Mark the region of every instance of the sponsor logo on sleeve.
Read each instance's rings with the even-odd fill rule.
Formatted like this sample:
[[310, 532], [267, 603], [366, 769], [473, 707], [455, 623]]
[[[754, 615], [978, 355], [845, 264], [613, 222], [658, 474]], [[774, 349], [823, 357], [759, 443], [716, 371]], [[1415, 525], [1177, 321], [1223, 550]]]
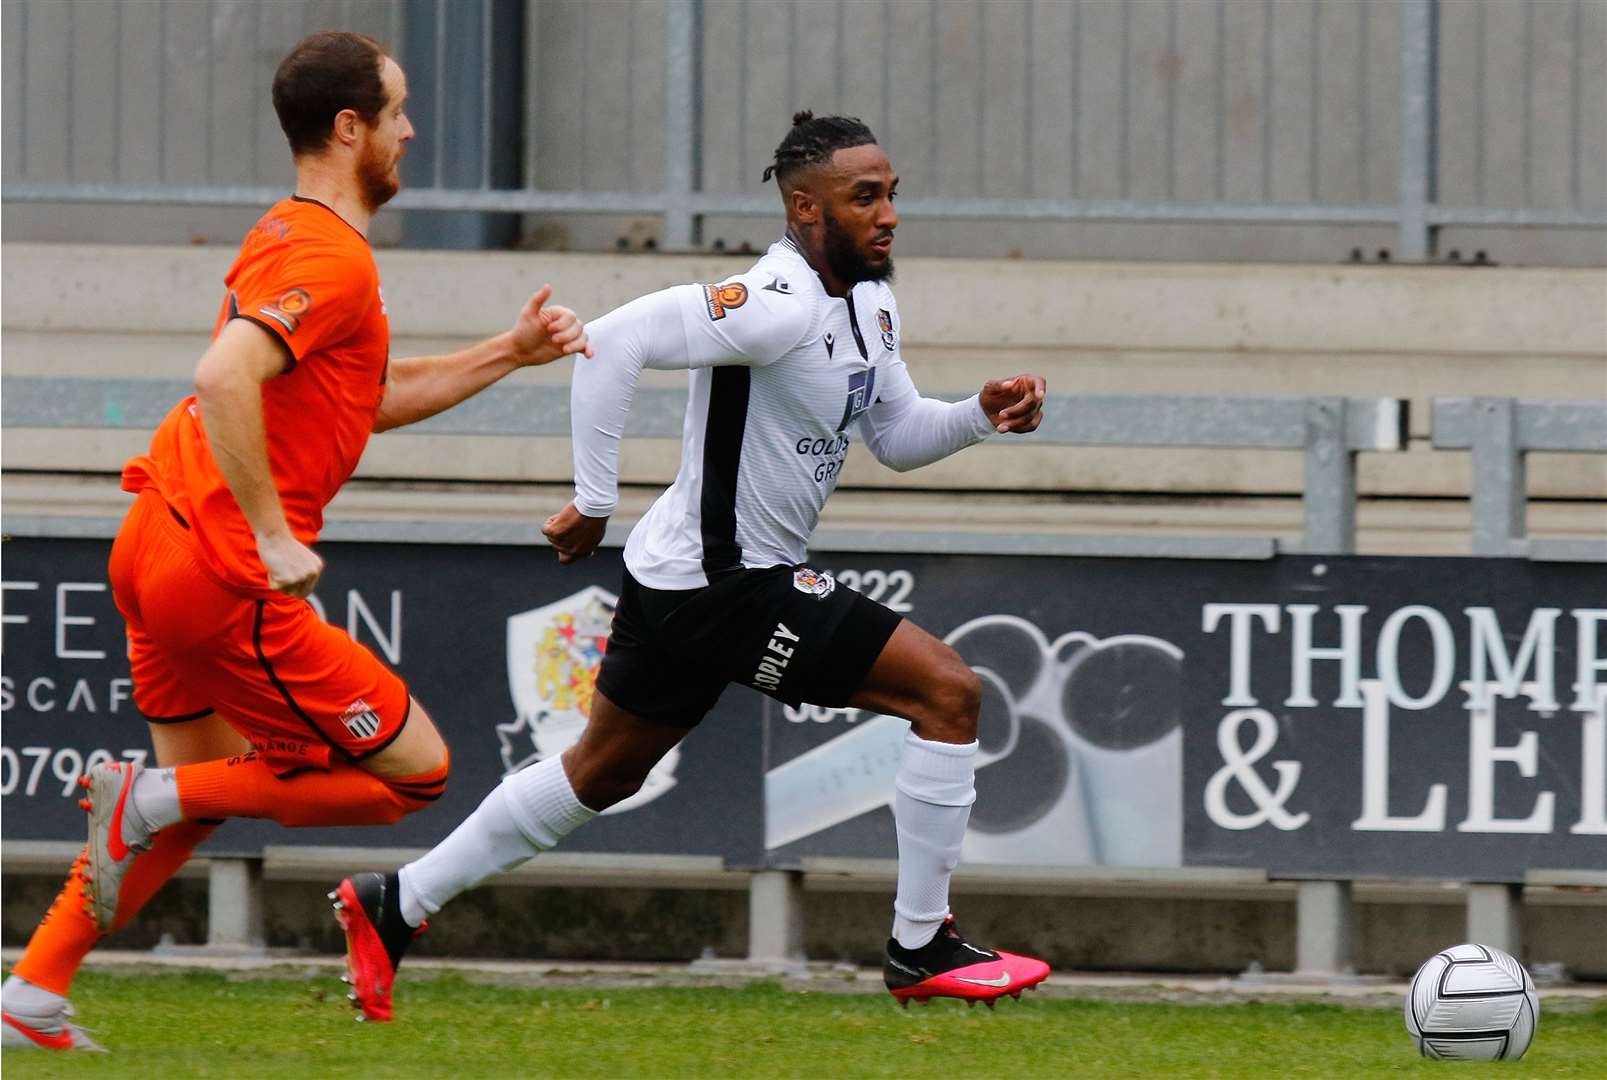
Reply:
[[745, 304], [748, 298], [748, 291], [746, 286], [738, 281], [725, 284], [707, 284], [703, 286], [707, 314], [711, 321], [718, 321], [724, 318], [728, 311], [739, 308]]
[[300, 320], [312, 308], [312, 300], [307, 290], [300, 288], [293, 288], [286, 291], [273, 303], [259, 306], [258, 311], [284, 326], [289, 333], [294, 333], [298, 327]]

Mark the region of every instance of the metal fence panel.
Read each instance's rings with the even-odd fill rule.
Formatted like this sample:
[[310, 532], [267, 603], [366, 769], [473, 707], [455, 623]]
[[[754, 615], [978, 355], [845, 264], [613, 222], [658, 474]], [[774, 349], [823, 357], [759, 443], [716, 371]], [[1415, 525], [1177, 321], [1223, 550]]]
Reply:
[[[472, 139], [480, 183], [454, 188], [438, 174], [397, 206], [560, 213], [665, 215], [663, 239], [672, 246], [695, 245], [698, 214], [774, 214], [758, 177], [798, 107], [864, 117], [888, 148], [924, 218], [949, 219], [948, 235], [969, 237], [965, 219], [1340, 224], [1362, 238], [1372, 225], [1400, 223], [1402, 255], [1430, 255], [1435, 228], [1602, 228], [1607, 210], [1607, 0], [1360, 0], [1356, 3], [1218, 0], [525, 0], [522, 177], [488, 199], [487, 138]], [[231, 203], [286, 184], [291, 171], [266, 89], [279, 58], [307, 30], [337, 26], [374, 34], [400, 54], [409, 22], [491, 27], [490, 5], [424, 0], [128, 0], [119, 4], [21, 0], [4, 4], [4, 173], [7, 201]], [[495, 96], [487, 77], [441, 55], [411, 69], [413, 98], [436, 163], [453, 159], [454, 128], [432, 101]], [[1434, 28], [1422, 79], [1401, 80], [1416, 25]], [[1167, 229], [1132, 230], [1134, 254], [1169, 255]], [[1264, 229], [1271, 258], [1285, 232]], [[1553, 249], [1578, 251], [1577, 237]]]

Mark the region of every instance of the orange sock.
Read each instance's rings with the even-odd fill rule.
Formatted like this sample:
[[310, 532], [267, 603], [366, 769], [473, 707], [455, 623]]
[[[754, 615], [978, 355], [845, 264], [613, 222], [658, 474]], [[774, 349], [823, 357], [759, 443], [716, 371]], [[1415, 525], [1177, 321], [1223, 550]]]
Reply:
[[88, 911], [82, 874], [87, 858], [87, 850], [74, 859], [67, 881], [36, 928], [13, 973], [41, 988], [65, 996], [80, 964], [99, 939], [100, 933]]
[[215, 831], [220, 821], [183, 821], [163, 829], [152, 838], [152, 849], [138, 856], [125, 874], [113, 927], [114, 932], [127, 925], [159, 890], [193, 854], [195, 848]]
[[311, 770], [281, 776], [254, 754], [175, 768], [175, 776], [185, 820], [233, 817], [267, 818], [287, 826], [390, 824], [436, 800], [444, 790], [448, 767], [415, 776], [383, 779], [349, 764], [335, 764], [328, 770]]
[[[82, 871], [86, 860], [82, 852], [73, 864], [67, 882], [36, 929], [13, 972], [36, 986], [66, 996], [80, 965], [102, 936], [86, 909]], [[217, 827], [215, 822], [182, 822], [164, 829], [154, 836], [151, 849], [137, 857], [127, 874], [121, 891], [115, 929], [125, 926], [189, 857], [195, 848]]]

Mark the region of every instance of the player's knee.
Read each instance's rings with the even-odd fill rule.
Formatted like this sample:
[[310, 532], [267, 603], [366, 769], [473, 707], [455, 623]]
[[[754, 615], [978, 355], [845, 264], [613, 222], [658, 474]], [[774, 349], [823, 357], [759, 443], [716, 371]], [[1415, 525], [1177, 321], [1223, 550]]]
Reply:
[[421, 772], [434, 774], [439, 773], [443, 787], [450, 768], [450, 754], [447, 745], [437, 737], [433, 746], [424, 749], [416, 756], [416, 760], [422, 765]]
[[942, 742], [967, 743], [975, 740], [982, 693], [981, 681], [974, 671], [956, 655], [937, 672], [929, 685], [927, 714], [917, 726], [917, 733], [920, 737]]
[[447, 745], [433, 722], [424, 717], [425, 723], [416, 725], [409, 755], [410, 763], [421, 773], [440, 772], [443, 784], [450, 765], [450, 753]]
[[970, 667], [962, 662], [954, 673], [951, 694], [952, 699], [950, 715], [951, 721], [964, 735], [964, 742], [975, 740], [982, 697], [982, 684], [980, 679]]
[[385, 782], [393, 795], [392, 804], [395, 810], [395, 820], [427, 808], [444, 794], [450, 769], [450, 756], [443, 744], [437, 766], [415, 774], [398, 777], [386, 778]]
[[363, 768], [389, 783], [439, 773], [444, 781], [450, 759], [448, 747], [432, 720], [415, 699], [404, 727], [389, 745], [361, 763]]

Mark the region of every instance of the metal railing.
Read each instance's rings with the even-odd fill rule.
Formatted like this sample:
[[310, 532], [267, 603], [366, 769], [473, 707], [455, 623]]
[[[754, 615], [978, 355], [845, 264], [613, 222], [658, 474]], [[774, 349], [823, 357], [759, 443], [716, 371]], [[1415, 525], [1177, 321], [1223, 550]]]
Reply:
[[1515, 400], [1508, 398], [1437, 398], [1432, 402], [1432, 445], [1437, 449], [1472, 451], [1472, 548], [1474, 555], [1516, 556], [1565, 561], [1607, 561], [1607, 540], [1535, 540], [1527, 537], [1527, 454], [1534, 452], [1578, 452], [1607, 454], [1607, 403]]
[[[705, 218], [774, 216], [775, 193], [755, 191], [758, 168], [794, 107], [838, 108], [870, 118], [906, 172], [910, 216], [938, 220], [1340, 225], [1393, 228], [1398, 259], [1428, 259], [1445, 226], [1607, 229], [1607, 165], [1590, 31], [1607, 22], [1605, 0], [1441, 5], [1437, 0], [1335, 4], [1237, 0], [1106, 4], [1053, 2], [800, 4], [762, 0], [649, 0], [602, 5], [556, 0], [350, 0], [316, 9], [333, 22], [401, 41], [421, 108], [431, 111], [397, 208], [480, 212], [657, 215], [661, 248], [697, 248]], [[112, 5], [106, 19], [88, 17], [88, 4], [8, 3], [6, 202], [263, 206], [284, 192], [268, 178], [287, 174], [263, 88], [277, 56], [314, 23], [307, 4], [243, 5], [222, 0]], [[493, 116], [515, 82], [522, 85], [523, 149], [493, 135]], [[112, 67], [113, 109], [86, 97], [97, 65]], [[161, 51], [153, 65], [128, 50], [149, 38]], [[523, 41], [513, 61], [493, 51], [509, 36]]]
[[[1304, 536], [1299, 549], [1309, 553], [1342, 554], [1356, 551], [1356, 453], [1364, 451], [1399, 452], [1407, 447], [1408, 402], [1400, 399], [1284, 398], [1139, 395], [1055, 395], [1045, 403], [1045, 420], [1031, 441], [1040, 446], [1141, 447], [1298, 451], [1304, 454]], [[183, 380], [6, 376], [0, 398], [0, 421], [6, 428], [151, 430], [193, 388]], [[1134, 536], [911, 534], [903, 529], [836, 531], [816, 536], [816, 546], [847, 546], [873, 550], [1202, 558], [1271, 558], [1279, 548], [1270, 537]], [[404, 435], [567, 437], [571, 433], [567, 387], [509, 385], [408, 428]], [[626, 433], [634, 437], [681, 438], [686, 404], [685, 390], [641, 387], [635, 395]], [[5, 529], [27, 536], [61, 522], [28, 524], [8, 516]], [[480, 542], [511, 542], [496, 531], [479, 530]], [[332, 522], [329, 539], [357, 539]], [[117, 524], [109, 519], [100, 525], [109, 536]], [[623, 529], [615, 529], [615, 541], [623, 543]]]
[[[1141, 447], [1299, 451], [1304, 455], [1302, 552], [1353, 554], [1356, 542], [1356, 453], [1406, 450], [1409, 403], [1402, 399], [1213, 397], [1148, 395], [1055, 395], [1046, 403], [1045, 422], [1031, 440], [1038, 446]], [[1526, 455], [1565, 452], [1607, 454], [1607, 402], [1438, 397], [1433, 402], [1431, 444], [1437, 450], [1471, 450], [1472, 554], [1570, 561], [1607, 561], [1607, 540], [1530, 539], [1526, 537]], [[1253, 537], [1011, 535], [835, 529], [817, 535], [817, 545], [888, 551], [913, 550], [949, 553], [1095, 555], [1183, 558], [1271, 558], [1279, 548], [1273, 539]], [[0, 383], [0, 425], [12, 429], [152, 429], [191, 388], [184, 380], [7, 376]], [[508, 385], [407, 429], [417, 435], [567, 437], [570, 432], [567, 387]], [[533, 540], [529, 526], [459, 528], [453, 524], [333, 521], [327, 538], [499, 543]], [[635, 397], [626, 432], [635, 437], [677, 439], [682, 435], [685, 391], [642, 386]], [[29, 522], [8, 514], [4, 528], [19, 535], [113, 535], [116, 520]], [[623, 544], [624, 528], [615, 528], [610, 542]]]

